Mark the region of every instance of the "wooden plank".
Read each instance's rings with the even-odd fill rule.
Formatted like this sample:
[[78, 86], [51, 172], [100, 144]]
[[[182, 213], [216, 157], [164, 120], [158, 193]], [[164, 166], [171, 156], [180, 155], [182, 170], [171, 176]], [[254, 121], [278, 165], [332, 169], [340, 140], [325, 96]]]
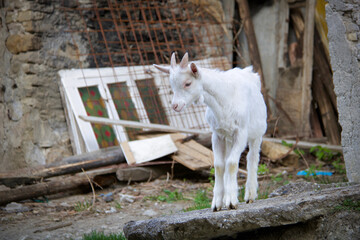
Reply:
[[205, 160], [212, 166], [214, 165], [213, 160], [214, 160], [213, 153], [211, 150], [205, 147], [193, 140], [191, 140], [189, 141], [184, 143], [184, 145], [194, 150], [199, 152], [204, 156], [206, 156]]
[[278, 41], [278, 59], [277, 64], [279, 69], [285, 69], [286, 67], [286, 57], [288, 50], [288, 40], [289, 20], [289, 5], [287, 1], [288, 0], [280, 0], [279, 4], [278, 15], [278, 22], [279, 20], [278, 29], [277, 39]]
[[178, 153], [171, 157], [176, 161], [189, 168], [195, 171], [195, 170], [208, 169], [212, 166], [211, 162], [212, 156], [212, 152], [210, 155], [211, 150], [207, 151], [203, 149], [204, 147], [192, 139], [188, 142], [182, 143], [182, 140], [185, 136], [181, 134], [174, 134], [170, 137], [172, 137], [178, 149]]
[[257, 43], [254, 27], [252, 22], [251, 17], [249, 6], [247, 0], [237, 0], [239, 7], [239, 12], [241, 19], [243, 22], [244, 29], [249, 49], [249, 54], [251, 62], [253, 65], [254, 69], [259, 75], [261, 79], [261, 91], [264, 97], [265, 102], [267, 107], [267, 114], [268, 118], [270, 118], [272, 114], [271, 113], [265, 81], [264, 76], [262, 69], [261, 59], [260, 54]]
[[126, 127], [141, 128], [150, 129], [167, 132], [182, 132], [186, 133], [199, 134], [206, 133], [209, 131], [206, 131], [198, 129], [191, 129], [179, 128], [166, 125], [156, 124], [145, 123], [132, 121], [122, 120], [118, 120], [105, 118], [88, 116], [79, 116], [79, 118], [87, 122], [104, 124], [107, 125], [121, 125]]
[[169, 135], [165, 135], [157, 137], [142, 140], [138, 140], [127, 142], [122, 142], [121, 145], [123, 151], [126, 159], [129, 165], [137, 163], [137, 164], [157, 159], [173, 153], [177, 151], [177, 147]]
[[12, 187], [22, 184], [31, 183], [35, 181], [39, 180], [43, 178], [48, 178], [61, 175], [82, 172], [82, 168], [86, 170], [125, 162], [125, 158], [121, 148], [117, 147], [110, 147], [112, 148], [103, 149], [89, 153], [68, 157], [59, 162], [52, 163], [40, 168], [27, 168], [9, 172], [4, 173], [0, 173], [0, 183]]
[[337, 121], [337, 117], [335, 113], [328, 95], [321, 81], [319, 74], [314, 70], [313, 89], [313, 93], [314, 99], [317, 103], [319, 107], [321, 114], [321, 118], [323, 123], [326, 136], [328, 140], [331, 144], [340, 144], [340, 128]]
[[310, 113], [312, 96], [311, 93], [311, 88], [313, 68], [313, 58], [314, 36], [314, 25], [316, 0], [307, 0], [306, 3], [304, 26], [304, 33], [303, 56], [303, 73], [302, 88], [301, 111], [301, 119], [302, 123], [301, 128], [302, 133], [306, 136], [310, 136], [311, 131], [310, 124]]
[[[36, 184], [23, 186], [12, 189], [4, 190], [0, 191], [0, 205], [6, 204], [6, 203], [19, 201], [38, 197], [43, 196], [54, 194], [71, 190], [78, 188], [84, 189], [88, 187], [90, 189], [88, 178], [85, 176], [67, 176], [69, 177], [48, 181], [50, 182], [43, 182]], [[108, 185], [107, 184], [100, 186], [104, 187]]]
[[123, 152], [126, 160], [129, 165], [135, 164], [136, 162], [136, 161], [131, 150], [129, 145], [128, 142], [122, 142], [120, 145]]
[[[309, 149], [312, 147], [316, 146], [320, 146], [328, 149], [334, 151], [341, 152], [343, 151], [342, 146], [338, 145], [334, 145], [319, 143], [313, 142], [299, 141], [297, 144], [298, 147], [304, 149]], [[271, 142], [282, 143], [282, 141], [286, 141], [287, 143], [294, 144], [297, 142], [293, 140], [275, 138], [263, 137], [263, 141], [269, 141]], [[210, 145], [211, 141], [211, 135], [210, 133], [202, 136], [200, 134], [199, 138], [204, 139], [204, 145]]]

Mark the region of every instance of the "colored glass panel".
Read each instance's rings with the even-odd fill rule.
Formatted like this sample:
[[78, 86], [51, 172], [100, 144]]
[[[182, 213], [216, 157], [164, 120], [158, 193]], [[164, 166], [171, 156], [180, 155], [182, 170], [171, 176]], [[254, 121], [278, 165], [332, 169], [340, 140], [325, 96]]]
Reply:
[[137, 80], [136, 83], [138, 89], [140, 93], [141, 98], [147, 113], [149, 119], [151, 123], [162, 124], [167, 125], [169, 124], [159, 96], [157, 87], [156, 86], [153, 79], [146, 79], [142, 80]]
[[[98, 88], [95, 86], [90, 87], [78, 88], [83, 103], [88, 116], [96, 116], [101, 117], [108, 118], [108, 114], [103, 100], [100, 95]], [[95, 124], [91, 123], [92, 127], [99, 146], [101, 148], [105, 148], [107, 147], [119, 145], [116, 136], [112, 127], [107, 125]]]
[[[118, 114], [120, 119], [134, 121], [139, 121], [139, 118], [134, 104], [132, 100], [127, 86], [125, 82], [118, 82], [120, 83], [109, 84], [108, 86], [114, 103]], [[131, 128], [126, 127], [125, 129], [127, 133], [129, 140], [135, 140], [136, 138], [136, 132], [140, 130], [139, 129]]]

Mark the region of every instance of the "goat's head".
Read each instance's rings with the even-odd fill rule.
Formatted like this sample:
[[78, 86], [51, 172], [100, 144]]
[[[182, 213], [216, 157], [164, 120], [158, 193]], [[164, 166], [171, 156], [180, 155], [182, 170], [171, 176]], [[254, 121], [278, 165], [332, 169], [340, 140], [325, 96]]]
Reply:
[[175, 53], [173, 53], [171, 59], [170, 67], [166, 67], [157, 65], [154, 65], [156, 68], [163, 72], [170, 74], [170, 84], [174, 94], [172, 101], [172, 107], [175, 111], [179, 112], [187, 106], [196, 101], [202, 98], [203, 87], [200, 79], [200, 75], [198, 67], [192, 62], [189, 66], [188, 55], [186, 52], [178, 66], [176, 63]]

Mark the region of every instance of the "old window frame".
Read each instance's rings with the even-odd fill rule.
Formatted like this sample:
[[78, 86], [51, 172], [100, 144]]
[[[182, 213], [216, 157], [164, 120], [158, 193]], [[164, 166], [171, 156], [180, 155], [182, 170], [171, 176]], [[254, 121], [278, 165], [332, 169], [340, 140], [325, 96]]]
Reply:
[[[159, 97], [170, 126], [180, 126], [184, 128], [193, 128], [198, 126], [192, 125], [191, 122], [206, 122], [204, 114], [205, 110], [205, 106], [203, 106], [203, 111], [194, 111], [191, 107], [186, 109], [184, 113], [180, 114], [170, 113], [172, 93], [170, 87], [167, 88], [163, 86], [169, 86], [168, 75], [157, 70], [151, 65], [145, 66], [135, 66], [107, 68], [81, 69], [59, 70], [60, 82], [60, 86], [69, 128], [71, 142], [75, 154], [100, 150], [90, 122], [82, 121], [79, 116], [86, 116], [87, 114], [78, 90], [78, 88], [97, 86], [101, 96], [105, 103], [105, 106], [108, 112], [109, 119], [119, 120], [120, 119], [113, 101], [108, 85], [113, 83], [126, 82], [131, 98], [135, 106], [140, 121], [144, 123], [150, 123], [146, 110], [135, 82], [152, 78], [158, 90]], [[223, 69], [229, 69], [230, 65], [228, 61], [225, 57], [218, 57], [195, 61], [199, 66]], [[112, 125], [119, 144], [122, 140], [128, 140], [125, 128], [118, 125]], [[203, 129], [209, 130], [209, 125], [202, 126]], [[190, 117], [193, 121], [187, 121]]]

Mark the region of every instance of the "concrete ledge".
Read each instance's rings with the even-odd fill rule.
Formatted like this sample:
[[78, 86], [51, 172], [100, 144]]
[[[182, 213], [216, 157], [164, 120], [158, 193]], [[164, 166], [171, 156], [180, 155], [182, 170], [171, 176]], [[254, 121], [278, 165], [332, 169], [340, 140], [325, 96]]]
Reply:
[[307, 221], [321, 217], [334, 212], [335, 207], [341, 205], [345, 200], [360, 201], [360, 184], [342, 187], [332, 187], [320, 189], [315, 185], [311, 191], [307, 191], [300, 193], [296, 192], [288, 195], [271, 198], [264, 200], [259, 200], [252, 204], [240, 203], [237, 210], [223, 210], [219, 212], [213, 212], [208, 209], [176, 214], [148, 220], [136, 221], [128, 222], [124, 227], [124, 232], [128, 240], [157, 239], [212, 239], [227, 236], [235, 236], [240, 233], [264, 228], [275, 227], [307, 222]]

